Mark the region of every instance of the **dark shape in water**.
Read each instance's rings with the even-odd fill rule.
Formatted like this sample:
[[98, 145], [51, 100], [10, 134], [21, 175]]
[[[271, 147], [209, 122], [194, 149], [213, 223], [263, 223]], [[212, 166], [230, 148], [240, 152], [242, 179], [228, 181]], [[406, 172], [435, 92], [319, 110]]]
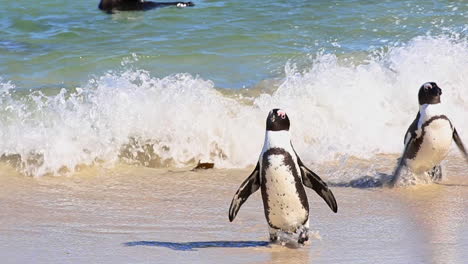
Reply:
[[199, 161], [196, 167], [191, 170], [206, 169], [212, 169], [214, 167], [214, 163], [203, 163], [200, 161]]
[[339, 187], [347, 187], [365, 189], [370, 188], [374, 188], [383, 187], [385, 183], [389, 182], [391, 178], [391, 175], [386, 174], [382, 173], [377, 173], [376, 177], [368, 176], [366, 175], [356, 179], [352, 180], [349, 182], [343, 182], [333, 183], [329, 184], [332, 186]]
[[114, 11], [144, 11], [156, 8], [170, 6], [186, 7], [187, 6], [194, 6], [194, 2], [156, 2], [140, 0], [101, 0], [98, 7], [100, 9], [109, 13], [111, 13]]

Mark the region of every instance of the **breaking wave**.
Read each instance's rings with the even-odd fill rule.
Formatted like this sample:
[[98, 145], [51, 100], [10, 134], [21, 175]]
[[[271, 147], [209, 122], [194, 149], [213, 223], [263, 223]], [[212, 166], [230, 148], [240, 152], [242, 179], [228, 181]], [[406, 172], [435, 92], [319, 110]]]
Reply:
[[130, 69], [111, 72], [90, 80], [86, 85], [72, 89], [46, 89], [27, 91], [19, 89], [11, 82], [0, 79], [0, 155], [2, 160], [11, 164], [27, 175], [61, 174], [72, 172], [83, 166], [99, 164], [110, 166], [120, 162], [152, 167], [180, 167], [193, 165], [200, 160], [214, 162], [218, 168], [246, 167], [255, 163], [263, 143], [266, 115], [271, 108], [280, 107], [287, 111], [291, 120], [292, 141], [304, 161], [319, 163], [349, 156], [367, 159], [379, 153], [400, 153], [403, 145], [403, 134], [418, 110], [417, 93], [421, 84], [428, 81], [436, 81], [444, 92], [442, 99], [452, 120], [463, 138], [468, 137], [468, 123], [465, 118], [468, 111], [468, 43], [466, 38], [458, 36], [416, 37], [404, 45], [386, 47], [369, 55], [364, 60], [321, 53], [314, 55], [307, 68], [298, 69], [292, 61], [285, 65], [285, 76], [272, 90], [268, 81], [256, 88], [230, 91], [215, 88], [215, 83], [187, 74], [178, 74], [160, 78], [153, 77], [149, 71]]

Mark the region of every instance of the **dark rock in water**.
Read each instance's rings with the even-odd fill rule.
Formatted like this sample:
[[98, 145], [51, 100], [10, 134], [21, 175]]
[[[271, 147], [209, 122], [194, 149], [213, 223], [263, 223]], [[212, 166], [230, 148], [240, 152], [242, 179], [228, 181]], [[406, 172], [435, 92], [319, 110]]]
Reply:
[[100, 9], [109, 13], [111, 13], [114, 11], [143, 11], [161, 7], [171, 6], [184, 7], [190, 6], [194, 6], [194, 2], [156, 2], [140, 0], [101, 0], [98, 7]]
[[196, 167], [193, 169], [191, 170], [207, 169], [212, 169], [214, 167], [214, 163], [203, 163], [199, 161]]

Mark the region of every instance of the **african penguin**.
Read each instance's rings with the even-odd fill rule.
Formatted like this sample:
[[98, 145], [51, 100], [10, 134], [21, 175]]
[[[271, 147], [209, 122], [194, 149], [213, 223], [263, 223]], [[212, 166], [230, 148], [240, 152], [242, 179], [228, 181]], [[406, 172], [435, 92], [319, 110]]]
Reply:
[[269, 112], [266, 122], [266, 129], [264, 145], [257, 164], [250, 176], [242, 183], [232, 200], [229, 211], [229, 221], [233, 221], [242, 205], [250, 195], [260, 188], [264, 207], [265, 216], [269, 226], [270, 240], [273, 242], [278, 241], [281, 232], [298, 235], [298, 244], [304, 244], [308, 239], [309, 217], [309, 206], [307, 196], [303, 185], [312, 189], [327, 202], [332, 211], [337, 212], [337, 204], [333, 194], [324, 181], [316, 174], [304, 165], [295, 151], [291, 143], [289, 130], [290, 122], [286, 113], [279, 109], [274, 109]]
[[121, 11], [143, 11], [161, 7], [170, 6], [184, 7], [189, 6], [194, 6], [193, 2], [157, 2], [141, 0], [101, 0], [99, 4], [98, 8], [109, 13], [111, 13], [116, 10]]
[[442, 89], [434, 82], [427, 82], [420, 87], [418, 95], [419, 105], [419, 111], [415, 119], [409, 127], [405, 135], [404, 141], [405, 147], [402, 156], [390, 182], [390, 186], [394, 186], [398, 182], [402, 167], [407, 166], [414, 174], [428, 173], [435, 182], [442, 179], [442, 171], [440, 165], [441, 161], [448, 155], [452, 140], [455, 142], [467, 161], [468, 161], [468, 155], [462, 142], [455, 128], [449, 119], [445, 114], [441, 105], [441, 101]]

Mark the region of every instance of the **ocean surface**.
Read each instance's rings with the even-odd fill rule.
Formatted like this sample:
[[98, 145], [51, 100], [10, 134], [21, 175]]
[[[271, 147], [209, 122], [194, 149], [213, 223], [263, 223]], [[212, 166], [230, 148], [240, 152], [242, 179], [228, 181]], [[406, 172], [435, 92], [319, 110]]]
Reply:
[[265, 119], [269, 110], [276, 107], [284, 108], [290, 116], [293, 144], [307, 163], [346, 162], [350, 157], [370, 160], [382, 154], [400, 154], [403, 146], [403, 135], [418, 111], [417, 91], [424, 82], [435, 80], [444, 91], [442, 99], [463, 140], [468, 143], [468, 3], [464, 1], [246, 1], [195, 0], [194, 8], [167, 7], [144, 12], [118, 12], [109, 16], [97, 9], [98, 1], [19, 0], [3, 2], [0, 14], [0, 158], [25, 174], [34, 176], [69, 174], [84, 167], [97, 166], [112, 167], [119, 163], [158, 168], [174, 168], [191, 166], [199, 161], [214, 162], [217, 168], [245, 168], [255, 163], [263, 143]]

